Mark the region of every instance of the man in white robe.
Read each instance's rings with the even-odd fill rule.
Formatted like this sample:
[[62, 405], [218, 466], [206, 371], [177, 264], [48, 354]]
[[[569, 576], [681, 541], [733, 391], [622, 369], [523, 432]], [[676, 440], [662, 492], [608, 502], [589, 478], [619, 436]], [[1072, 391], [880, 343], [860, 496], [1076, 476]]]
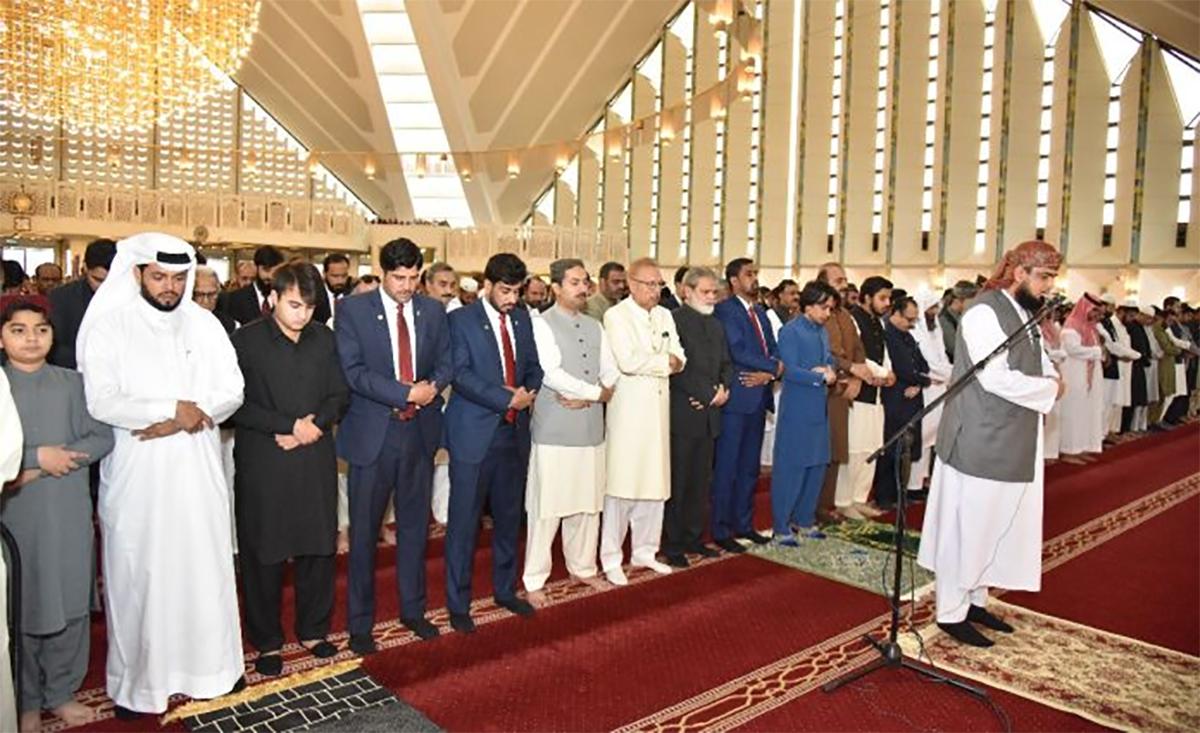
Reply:
[[[929, 405], [944, 393], [952, 370], [952, 365], [945, 350], [939, 315], [941, 299], [938, 294], [928, 290], [916, 292], [915, 298], [919, 313], [918, 322], [910, 332], [913, 336], [929, 368], [930, 385], [923, 388], [924, 405]], [[921, 455], [911, 466], [908, 487], [909, 491], [920, 491], [926, 488], [926, 481], [929, 477], [932, 451], [935, 442], [943, 408], [939, 406], [921, 419]]]
[[1106, 357], [1096, 326], [1103, 314], [1098, 301], [1085, 292], [1079, 299], [1064, 324], [1061, 334], [1061, 346], [1067, 357], [1060, 367], [1063, 378], [1068, 388], [1061, 407], [1060, 434], [1060, 453], [1067, 458], [1088, 461], [1096, 460], [1103, 448], [1105, 393], [1103, 371], [1103, 363]]
[[563, 555], [571, 577], [598, 590], [607, 586], [597, 575], [596, 557], [606, 480], [606, 455], [604, 437], [604, 404], [611, 400], [619, 375], [602, 326], [585, 313], [589, 277], [582, 261], [574, 258], [554, 261], [549, 268], [555, 304], [531, 321], [538, 355], [543, 371], [542, 387], [535, 401], [531, 423], [531, 451], [526, 492], [527, 536], [523, 581], [529, 602], [538, 608], [546, 604], [543, 588], [552, 570], [551, 546], [561, 524]]
[[631, 564], [666, 575], [672, 568], [656, 559], [661, 537], [664, 505], [670, 494], [669, 376], [682, 370], [687, 360], [670, 311], [657, 304], [664, 283], [656, 262], [647, 259], [634, 262], [629, 269], [630, 297], [610, 307], [604, 315], [605, 330], [620, 374], [620, 387], [609, 404], [607, 414], [607, 481], [603, 515], [600, 560], [607, 579], [615, 585], [628, 584], [622, 568], [625, 533], [632, 531]]
[[[1042, 421], [1064, 389], [1042, 345], [1036, 326], [988, 363], [965, 389], [946, 404], [941, 424], [930, 498], [926, 509], [918, 562], [936, 573], [937, 625], [964, 644], [983, 647], [993, 644], [972, 623], [1000, 632], [1012, 632], [1012, 627], [986, 610], [989, 586], [1032, 591], [1040, 590], [1043, 498]], [[1062, 256], [1045, 242], [1026, 242], [1006, 254], [986, 288], [962, 318], [956, 339], [954, 379], [958, 378], [1023, 326], [1053, 284]]]
[[[16, 477], [20, 470], [23, 454], [23, 432], [18, 412], [10, 391], [9, 383], [3, 369], [0, 369], [0, 486]], [[18, 723], [9, 652], [7, 570], [2, 552], [0, 555], [0, 731], [17, 731]]]
[[218, 321], [192, 301], [195, 259], [191, 245], [169, 235], [146, 233], [121, 241], [107, 280], [98, 290], [81, 326], [76, 347], [91, 414], [114, 428], [115, 448], [102, 462], [98, 509], [101, 526], [108, 629], [107, 690], [123, 719], [165, 711], [172, 693], [197, 698], [214, 698], [240, 686], [244, 669], [233, 561], [229, 500], [223, 472], [218, 424], [230, 417], [243, 401], [243, 380], [232, 344]]

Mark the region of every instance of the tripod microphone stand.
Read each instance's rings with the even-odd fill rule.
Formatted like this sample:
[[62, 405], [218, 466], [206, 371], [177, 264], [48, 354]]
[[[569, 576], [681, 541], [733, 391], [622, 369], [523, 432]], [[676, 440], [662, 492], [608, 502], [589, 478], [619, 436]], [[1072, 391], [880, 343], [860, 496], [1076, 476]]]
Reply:
[[895, 476], [897, 491], [897, 501], [895, 512], [893, 559], [895, 564], [891, 594], [891, 620], [887, 636], [883, 640], [867, 635], [863, 638], [881, 654], [879, 658], [860, 668], [851, 670], [821, 687], [826, 692], [832, 692], [881, 668], [906, 668], [937, 681], [942, 682], [982, 699], [989, 698], [984, 690], [940, 673], [905, 656], [898, 643], [902, 598], [902, 573], [907, 503], [906, 481], [915, 434], [922, 418], [960, 393], [994, 357], [1006, 351], [1023, 337], [1033, 339], [1040, 350], [1040, 335], [1036, 335], [1038, 324], [1060, 303], [1062, 299], [1047, 299], [1034, 315], [986, 356], [977, 362], [957, 380], [948, 385], [945, 392], [927, 405], [887, 439], [867, 460], [872, 463], [893, 449], [896, 453]]

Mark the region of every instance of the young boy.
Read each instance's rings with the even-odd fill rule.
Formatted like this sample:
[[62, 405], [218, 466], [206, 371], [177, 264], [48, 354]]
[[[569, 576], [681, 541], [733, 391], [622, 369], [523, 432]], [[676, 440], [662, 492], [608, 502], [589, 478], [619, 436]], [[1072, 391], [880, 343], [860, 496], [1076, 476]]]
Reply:
[[0, 342], [9, 360], [4, 368], [25, 436], [21, 473], [5, 486], [0, 501], [0, 518], [15, 538], [20, 551], [22, 607], [20, 731], [40, 731], [42, 710], [48, 710], [72, 727], [92, 721], [92, 711], [74, 699], [87, 669], [89, 653], [89, 605], [92, 559], [92, 507], [87, 466], [100, 460], [114, 446], [111, 429], [88, 415], [81, 374], [46, 363], [54, 338], [45, 297], [16, 295], [0, 298]]

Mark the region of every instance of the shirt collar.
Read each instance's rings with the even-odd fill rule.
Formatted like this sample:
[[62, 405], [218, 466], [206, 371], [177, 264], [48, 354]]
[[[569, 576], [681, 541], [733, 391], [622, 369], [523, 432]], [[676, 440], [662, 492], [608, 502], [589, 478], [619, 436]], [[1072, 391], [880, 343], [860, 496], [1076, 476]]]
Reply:
[[499, 322], [501, 313], [493, 307], [489, 300], [486, 297], [478, 299], [482, 304], [486, 314], [489, 319], [494, 321]]
[[748, 301], [740, 295], [736, 295], [737, 299], [741, 302], [745, 310], [750, 311], [754, 310], [755, 303], [750, 302]]

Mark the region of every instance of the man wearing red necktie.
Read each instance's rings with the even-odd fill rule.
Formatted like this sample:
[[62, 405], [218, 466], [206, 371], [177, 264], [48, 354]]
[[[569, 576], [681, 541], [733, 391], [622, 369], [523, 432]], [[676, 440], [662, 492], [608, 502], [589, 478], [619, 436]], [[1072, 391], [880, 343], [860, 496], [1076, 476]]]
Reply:
[[758, 302], [758, 268], [752, 260], [738, 257], [727, 264], [725, 272], [732, 296], [715, 307], [715, 315], [723, 325], [734, 370], [734, 376], [728, 401], [723, 409], [721, 434], [716, 440], [712, 492], [712, 534], [715, 544], [729, 552], [737, 553], [745, 551], [737, 539], [747, 539], [759, 545], [769, 540], [753, 530], [753, 497], [760, 470], [760, 459], [767, 411], [773, 411], [774, 403], [770, 385], [782, 375], [783, 367], [778, 355], [775, 339], [764, 309]]
[[523, 493], [530, 448], [529, 410], [543, 377], [538, 357], [528, 310], [516, 307], [528, 274], [525, 264], [513, 253], [494, 254], [486, 263], [482, 298], [449, 314], [455, 377], [452, 395], [446, 409], [446, 442], [450, 457], [450, 500], [446, 539], [447, 604], [452, 628], [462, 633], [472, 633], [475, 627], [470, 615], [472, 565], [482, 509], [486, 500], [494, 522], [492, 537], [492, 582], [494, 599], [498, 605], [524, 617], [535, 613], [532, 604], [516, 596], [517, 546], [523, 507]]

